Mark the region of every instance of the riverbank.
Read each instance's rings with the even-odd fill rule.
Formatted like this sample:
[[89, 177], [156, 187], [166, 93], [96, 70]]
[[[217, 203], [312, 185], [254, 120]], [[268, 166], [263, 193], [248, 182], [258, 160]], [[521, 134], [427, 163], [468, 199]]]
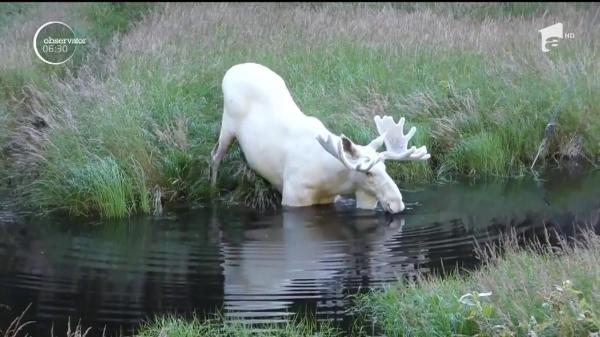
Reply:
[[[356, 298], [355, 309], [359, 319], [353, 328], [352, 334], [356, 336], [375, 335], [396, 336], [531, 336], [589, 337], [600, 332], [600, 270], [596, 264], [600, 257], [600, 236], [589, 232], [575, 244], [562, 243], [560, 248], [537, 245], [526, 248], [519, 248], [514, 240], [481, 254], [485, 264], [481, 269], [464, 274], [455, 274], [449, 278], [429, 277], [395, 284], [383, 290], [376, 290]], [[313, 322], [287, 323], [284, 327], [273, 325], [259, 327], [269, 332], [258, 332], [250, 326], [218, 320], [186, 320], [173, 317], [162, 317], [149, 322], [141, 327], [139, 335], [144, 337], [241, 336], [343, 336], [349, 333], [327, 325], [322, 330]]]
[[[222, 164], [217, 190], [208, 186], [209, 153], [218, 136], [222, 105], [220, 82], [225, 71], [234, 64], [251, 61], [267, 65], [283, 77], [299, 107], [307, 114], [319, 117], [333, 132], [345, 134], [361, 145], [375, 138], [373, 115], [406, 116], [408, 126], [418, 126], [414, 144], [427, 146], [433, 158], [428, 162], [386, 163], [389, 174], [402, 186], [404, 182], [437, 182], [469, 177], [523, 176], [534, 160], [545, 129], [557, 106], [556, 129], [538, 163], [562, 159], [595, 162], [600, 150], [600, 122], [598, 118], [600, 69], [596, 65], [599, 36], [593, 22], [597, 7], [580, 4], [539, 4], [249, 4], [171, 4], [149, 5], [117, 4], [52, 4], [12, 5], [0, 19], [4, 23], [0, 70], [0, 181], [22, 199], [22, 204], [43, 212], [56, 211], [78, 216], [124, 217], [134, 213], [153, 213], [175, 203], [204, 203], [217, 198], [261, 208], [278, 206], [279, 194], [246, 166], [239, 148], [234, 145]], [[30, 50], [31, 34], [51, 17], [67, 22], [91, 42], [63, 66], [43, 65]], [[541, 51], [538, 29], [560, 21], [576, 38], [564, 41], [548, 54]]]

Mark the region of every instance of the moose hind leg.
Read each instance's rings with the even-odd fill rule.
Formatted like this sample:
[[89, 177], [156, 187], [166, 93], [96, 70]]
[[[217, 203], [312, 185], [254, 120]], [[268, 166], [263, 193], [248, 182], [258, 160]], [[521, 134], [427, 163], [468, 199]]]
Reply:
[[232, 143], [235, 137], [232, 133], [222, 128], [220, 134], [218, 142], [211, 151], [210, 177], [211, 186], [216, 186], [217, 179], [217, 175], [220, 164], [227, 150]]

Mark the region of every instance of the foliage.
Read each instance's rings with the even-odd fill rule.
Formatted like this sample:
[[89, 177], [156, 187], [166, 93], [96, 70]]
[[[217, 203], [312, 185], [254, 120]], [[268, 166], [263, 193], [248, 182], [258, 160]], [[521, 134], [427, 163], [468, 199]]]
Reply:
[[[219, 196], [257, 208], [271, 208], [279, 203], [280, 194], [246, 166], [243, 156], [234, 146], [221, 166], [217, 190], [210, 187], [208, 177], [209, 153], [219, 133], [222, 104], [221, 82], [224, 72], [234, 64], [251, 61], [262, 63], [282, 75], [302, 112], [320, 118], [333, 133], [344, 133], [361, 145], [375, 137], [374, 115], [406, 116], [408, 126], [419, 126], [413, 144], [427, 145], [432, 157], [428, 162], [386, 162], [389, 174], [399, 183], [447, 181], [462, 177], [521, 176], [527, 174], [553, 111], [564, 96], [548, 150], [537, 163], [565, 159], [593, 162], [600, 152], [600, 121], [597, 117], [599, 72], [594, 41], [597, 30], [588, 29], [586, 6], [574, 4], [273, 4], [104, 4], [43, 4], [9, 8], [11, 14], [2, 17], [10, 25], [0, 33], [8, 41], [26, 41], [22, 27], [34, 27], [49, 14], [71, 22], [75, 30], [91, 39], [90, 45], [76, 53], [80, 55], [60, 68], [44, 65], [30, 55], [29, 42], [1, 49], [4, 62], [0, 67], [0, 181], [16, 184], [29, 205], [51, 211], [67, 211], [85, 215], [126, 216], [132, 212], [152, 212], [174, 202], [202, 203]], [[122, 175], [126, 192], [107, 198], [104, 191], [84, 178], [69, 181], [86, 185], [60, 188], [65, 175], [57, 174], [56, 167], [73, 177], [82, 173], [104, 180], [106, 171], [91, 174], [90, 170], [105, 170], [108, 159]], [[589, 39], [566, 40], [546, 55], [539, 50], [537, 30], [556, 18], [578, 36], [590, 31]], [[152, 194], [154, 207], [146, 205], [146, 194]], [[117, 204], [110, 206], [97, 200], [114, 200]], [[537, 19], [540, 12], [548, 12], [545, 20]], [[79, 201], [72, 196], [87, 196]]]

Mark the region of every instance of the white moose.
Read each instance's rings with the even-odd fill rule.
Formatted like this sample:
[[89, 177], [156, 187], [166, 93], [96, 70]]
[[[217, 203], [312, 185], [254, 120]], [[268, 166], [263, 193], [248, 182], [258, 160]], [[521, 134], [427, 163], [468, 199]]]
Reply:
[[[252, 62], [233, 66], [225, 74], [222, 83], [224, 99], [224, 109], [221, 128], [218, 142], [211, 151], [211, 184], [215, 187], [219, 165], [232, 141], [237, 139], [249, 166], [273, 185], [282, 193], [282, 205], [296, 207], [333, 203], [337, 196], [355, 193], [356, 207], [364, 209], [376, 209], [378, 201], [387, 212], [397, 213], [405, 209], [399, 189], [386, 171], [384, 160], [426, 160], [430, 157], [425, 146], [406, 148], [416, 130], [413, 126], [407, 134], [403, 133], [404, 117], [396, 124], [390, 116], [374, 117], [379, 136], [365, 146], [355, 144], [343, 134], [339, 136], [332, 133], [317, 118], [305, 115], [296, 105], [283, 79], [267, 67]], [[386, 152], [376, 152], [385, 142]]]

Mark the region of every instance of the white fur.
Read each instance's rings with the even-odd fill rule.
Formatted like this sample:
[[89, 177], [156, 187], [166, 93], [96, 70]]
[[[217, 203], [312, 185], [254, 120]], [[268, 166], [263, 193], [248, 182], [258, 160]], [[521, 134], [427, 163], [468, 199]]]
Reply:
[[[357, 145], [348, 140], [341, 155], [352, 162], [369, 161], [372, 165], [368, 174], [351, 168], [338, 157], [327, 151], [317, 138], [325, 139], [329, 138], [342, 149], [341, 137], [331, 133], [318, 118], [305, 115], [296, 105], [283, 79], [268, 68], [253, 62], [233, 66], [226, 73], [223, 79], [224, 109], [219, 140], [211, 154], [211, 183], [215, 185], [219, 164], [230, 144], [237, 139], [249, 166], [273, 185], [282, 193], [282, 205], [300, 207], [334, 202], [335, 196], [355, 193], [358, 208], [375, 209], [378, 200], [385, 209], [393, 213], [401, 212], [404, 207], [399, 189], [386, 172], [382, 155], [375, 150], [383, 144], [384, 134], [367, 146]], [[393, 155], [404, 160], [423, 160], [429, 157], [425, 150], [406, 149], [404, 143], [404, 153]], [[387, 155], [390, 145], [398, 140], [390, 136], [386, 138]]]

